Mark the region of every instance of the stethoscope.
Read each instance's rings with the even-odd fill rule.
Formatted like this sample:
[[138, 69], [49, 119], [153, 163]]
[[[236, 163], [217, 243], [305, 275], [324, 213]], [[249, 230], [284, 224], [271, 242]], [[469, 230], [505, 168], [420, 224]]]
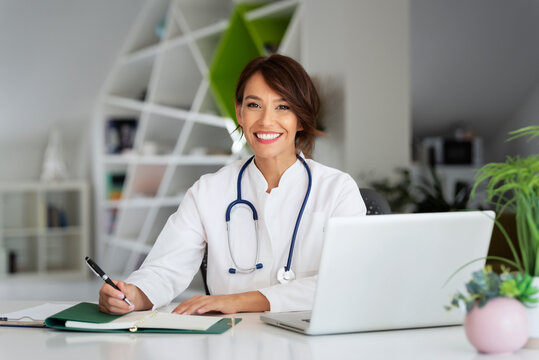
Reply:
[[[259, 248], [258, 225], [258, 214], [253, 204], [247, 200], [242, 199], [241, 194], [241, 182], [243, 174], [247, 166], [251, 163], [254, 158], [254, 155], [247, 160], [240, 170], [237, 181], [237, 199], [231, 203], [227, 208], [225, 217], [227, 228], [227, 237], [230, 256], [234, 265], [234, 268], [229, 268], [229, 274], [243, 273], [245, 274], [253, 272], [255, 270], [263, 268], [263, 264], [259, 262]], [[256, 256], [254, 266], [245, 268], [238, 266], [233, 255], [230, 239], [230, 214], [233, 207], [239, 204], [243, 204], [248, 206], [252, 211], [256, 234]], [[302, 215], [306, 205], [311, 190], [312, 180], [310, 169], [305, 160], [296, 153], [296, 157], [302, 162], [307, 172], [308, 178], [308, 184], [306, 193], [300, 210], [298, 214], [290, 246], [288, 258], [286, 266], [280, 268], [277, 274], [277, 278], [280, 283], [284, 284], [295, 279], [295, 273], [290, 269], [296, 237]]]

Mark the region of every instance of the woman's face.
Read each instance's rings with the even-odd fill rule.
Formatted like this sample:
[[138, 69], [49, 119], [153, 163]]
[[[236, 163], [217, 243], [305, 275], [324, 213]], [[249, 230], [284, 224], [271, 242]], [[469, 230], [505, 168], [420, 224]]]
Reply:
[[285, 160], [290, 157], [295, 158], [295, 140], [296, 132], [304, 129], [299, 124], [297, 117], [290, 108], [288, 103], [281, 96], [268, 86], [262, 75], [258, 71], [247, 81], [243, 95], [243, 100], [242, 104], [236, 104], [236, 114], [238, 122], [242, 127], [244, 134], [249, 145], [254, 152], [256, 157], [263, 158], [281, 160]]

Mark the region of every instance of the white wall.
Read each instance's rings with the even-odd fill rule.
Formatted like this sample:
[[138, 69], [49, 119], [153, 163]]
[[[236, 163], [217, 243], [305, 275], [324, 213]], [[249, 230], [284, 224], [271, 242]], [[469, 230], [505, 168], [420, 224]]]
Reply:
[[63, 159], [68, 170], [69, 179], [86, 180], [90, 178], [91, 150], [90, 126], [89, 121], [73, 121], [69, 122], [56, 122], [54, 126], [47, 127], [45, 131], [37, 133], [31, 138], [18, 138], [3, 140], [0, 145], [0, 182], [33, 181], [40, 179], [44, 157], [44, 153], [47, 146], [49, 134], [52, 129], [56, 127], [62, 136]]
[[517, 139], [506, 143], [505, 140], [509, 137], [508, 132], [532, 125], [539, 126], [539, 81], [509, 121], [505, 122], [499, 130], [495, 139], [493, 139], [493, 145], [490, 151], [494, 161], [503, 161], [506, 155], [515, 156], [515, 155], [526, 156], [539, 153], [539, 138], [536, 138], [529, 142], [526, 138]]
[[323, 0], [305, 1], [305, 63], [310, 74], [334, 85], [342, 84], [344, 91], [344, 119], [333, 118], [327, 125], [329, 138], [318, 142], [315, 158], [330, 165], [336, 166], [348, 172], [356, 179], [366, 172], [375, 177], [391, 175], [396, 167], [408, 166], [410, 162], [411, 123], [410, 118], [409, 1], [375, 0], [342, 0], [337, 3]]
[[50, 131], [54, 126], [58, 126], [63, 137], [65, 160], [68, 165], [72, 179], [89, 179], [90, 158], [89, 154], [90, 130], [89, 125], [99, 91], [119, 51], [129, 28], [143, 0], [73, 0], [69, 1], [61, 0], [2, 0], [0, 4], [0, 162], [0, 182], [13, 181], [34, 181], [39, 179], [45, 149]]
[[485, 139], [485, 145], [495, 147], [499, 144], [489, 138], [508, 122], [539, 79], [539, 1], [519, 0], [411, 0], [411, 60], [413, 134], [418, 138], [426, 136], [452, 136], [456, 127], [472, 128]]

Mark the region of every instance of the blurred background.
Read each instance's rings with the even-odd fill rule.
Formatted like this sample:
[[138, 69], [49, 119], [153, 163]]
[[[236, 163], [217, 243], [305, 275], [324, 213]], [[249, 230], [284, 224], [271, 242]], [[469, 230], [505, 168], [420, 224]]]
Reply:
[[[89, 253], [114, 277], [124, 277], [141, 264], [170, 213], [174, 212], [187, 188], [201, 176], [247, 154], [241, 139], [230, 132], [236, 127], [230, 107], [237, 74], [251, 58], [273, 52], [285, 53], [301, 62], [318, 85], [323, 104], [318, 126], [329, 136], [317, 141], [314, 159], [350, 173], [362, 188], [374, 188], [387, 198], [394, 212], [447, 211], [464, 208], [484, 208], [484, 197], [468, 198], [476, 170], [486, 163], [537, 153], [537, 143], [522, 141], [505, 142], [509, 131], [539, 123], [539, 2], [531, 0], [335, 0], [294, 0], [246, 2], [229, 0], [71, 0], [0, 0], [0, 299], [95, 300], [101, 283], [87, 270], [82, 258]], [[204, 291], [198, 275], [186, 296]]]

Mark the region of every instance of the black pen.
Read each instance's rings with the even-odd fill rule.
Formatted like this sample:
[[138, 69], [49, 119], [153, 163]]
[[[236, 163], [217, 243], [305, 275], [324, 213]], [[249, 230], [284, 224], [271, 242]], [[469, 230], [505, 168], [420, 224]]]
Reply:
[[[115, 289], [121, 292], [121, 291], [116, 285], [100, 267], [89, 257], [87, 255], [85, 258], [87, 264], [94, 273], [108, 284], [112, 286]], [[123, 299], [127, 304], [131, 306], [132, 305], [125, 295], [124, 293], [124, 297]]]

